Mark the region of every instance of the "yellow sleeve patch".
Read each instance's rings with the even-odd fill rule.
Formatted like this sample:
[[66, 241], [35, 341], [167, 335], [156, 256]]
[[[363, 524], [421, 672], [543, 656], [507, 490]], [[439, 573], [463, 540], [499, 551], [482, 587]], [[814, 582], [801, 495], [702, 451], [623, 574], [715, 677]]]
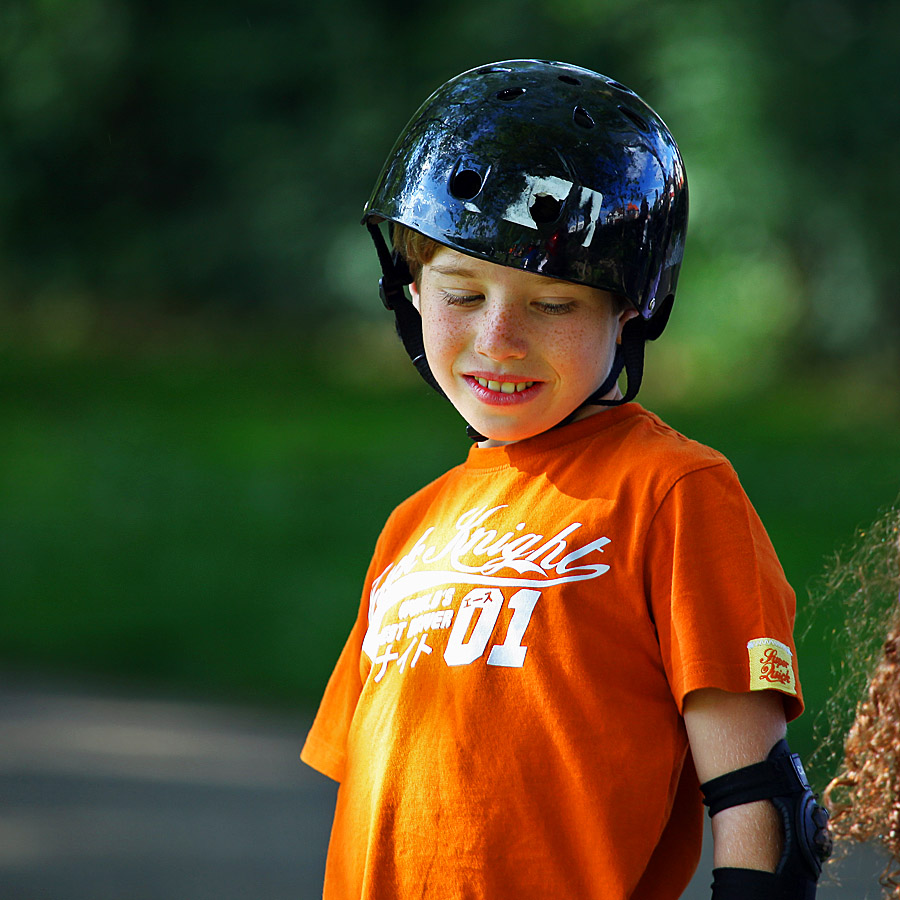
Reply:
[[747, 645], [749, 657], [750, 679], [750, 690], [776, 689], [796, 696], [796, 684], [791, 650], [785, 644], [770, 638], [759, 638], [750, 641]]

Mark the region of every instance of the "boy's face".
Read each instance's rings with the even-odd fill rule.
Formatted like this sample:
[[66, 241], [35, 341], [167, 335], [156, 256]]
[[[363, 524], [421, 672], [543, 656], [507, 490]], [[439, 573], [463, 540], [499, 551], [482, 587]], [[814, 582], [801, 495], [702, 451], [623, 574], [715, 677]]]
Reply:
[[[483, 261], [442, 247], [424, 267], [417, 285], [410, 286], [414, 303], [421, 313], [426, 356], [436, 380], [463, 418], [488, 440], [482, 447], [521, 440], [546, 431], [564, 419], [601, 385], [608, 374], [624, 323], [637, 313], [632, 308], [617, 314], [612, 296], [606, 292]], [[590, 406], [579, 411], [578, 418], [600, 411], [605, 407]], [[606, 395], [607, 400], [620, 396], [617, 386]]]

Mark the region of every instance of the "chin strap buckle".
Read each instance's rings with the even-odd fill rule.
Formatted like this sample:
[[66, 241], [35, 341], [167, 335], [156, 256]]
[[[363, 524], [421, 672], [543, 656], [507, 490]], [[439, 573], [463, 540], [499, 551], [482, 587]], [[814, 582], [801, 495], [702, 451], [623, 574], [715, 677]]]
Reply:
[[403, 292], [403, 286], [394, 278], [389, 278], [386, 276], [379, 277], [379, 296], [385, 308], [390, 311], [394, 311], [397, 307], [397, 303], [398, 299], [405, 299]]

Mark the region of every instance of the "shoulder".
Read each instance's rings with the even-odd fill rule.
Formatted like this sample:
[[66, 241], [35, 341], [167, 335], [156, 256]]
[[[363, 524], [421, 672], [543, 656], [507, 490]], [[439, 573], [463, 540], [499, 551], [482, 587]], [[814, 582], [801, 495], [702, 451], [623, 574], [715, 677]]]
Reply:
[[[663, 421], [660, 417], [637, 404], [629, 404], [611, 424], [605, 426], [601, 421], [590, 439], [591, 445], [581, 458], [593, 461], [596, 466], [615, 472], [617, 479], [639, 483], [648, 493], [647, 499], [654, 495], [660, 500], [674, 486], [691, 474], [711, 470], [718, 470], [723, 478], [737, 480], [733, 469], [727, 458], [720, 452], [681, 433]], [[602, 420], [603, 412], [595, 418]]]
[[451, 489], [454, 482], [463, 469], [462, 465], [452, 468], [424, 486], [405, 499], [392, 511], [385, 524], [382, 535], [396, 535], [400, 533], [405, 534], [421, 520], [432, 507], [435, 501], [445, 491]]
[[689, 470], [728, 463], [726, 457], [719, 451], [686, 436], [666, 423], [655, 413], [638, 406], [631, 415], [623, 420], [618, 440], [623, 451], [642, 461], [645, 466], [654, 463], [675, 469]]
[[682, 516], [705, 509], [705, 515], [723, 521], [730, 517], [743, 522], [757, 517], [736, 471], [726, 456], [717, 450], [684, 435], [668, 425], [653, 413], [642, 410], [642, 415], [635, 417], [633, 428], [623, 443], [626, 457], [641, 470], [637, 480], [645, 485], [648, 500], [653, 497], [657, 510], [667, 506]]

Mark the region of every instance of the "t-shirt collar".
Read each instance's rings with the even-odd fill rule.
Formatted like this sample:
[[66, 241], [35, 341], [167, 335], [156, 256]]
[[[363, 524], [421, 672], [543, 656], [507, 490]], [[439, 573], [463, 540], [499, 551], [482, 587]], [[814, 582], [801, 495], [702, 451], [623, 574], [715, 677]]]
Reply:
[[509, 465], [530, 457], [558, 450], [564, 446], [593, 435], [641, 412], [642, 408], [638, 403], [632, 402], [623, 405], [606, 409], [582, 419], [523, 440], [500, 446], [483, 448], [473, 445], [470, 449], [465, 464], [466, 469], [486, 469]]

